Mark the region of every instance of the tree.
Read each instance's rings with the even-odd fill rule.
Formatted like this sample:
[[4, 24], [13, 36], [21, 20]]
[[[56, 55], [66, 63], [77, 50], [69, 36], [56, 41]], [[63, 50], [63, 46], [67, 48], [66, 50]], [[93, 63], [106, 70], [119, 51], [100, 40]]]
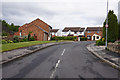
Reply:
[[1, 20], [2, 22], [2, 27], [4, 27], [4, 26], [10, 29], [11, 31], [16, 32], [19, 30], [17, 29], [21, 26], [15, 26], [12, 22], [10, 26], [5, 20]]
[[31, 33], [33, 32], [29, 31], [28, 38], [29, 42], [30, 41]]
[[[110, 10], [108, 14], [108, 26], [109, 24], [108, 28], [107, 37], [108, 42], [113, 42], [117, 40], [118, 40], [118, 23], [117, 16], [115, 15], [113, 10]], [[106, 40], [106, 29], [105, 24], [106, 26], [106, 19], [103, 25], [103, 36]]]
[[120, 41], [120, 23], [119, 21], [119, 25], [118, 29], [119, 27], [118, 31], [119, 29], [118, 34], [118, 38]]

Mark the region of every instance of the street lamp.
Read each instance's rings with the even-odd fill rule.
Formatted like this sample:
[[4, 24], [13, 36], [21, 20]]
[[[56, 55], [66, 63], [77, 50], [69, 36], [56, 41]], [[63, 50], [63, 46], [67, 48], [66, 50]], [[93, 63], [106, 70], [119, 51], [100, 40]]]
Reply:
[[108, 0], [107, 1], [107, 14], [106, 25], [106, 50], [107, 48], [107, 37], [108, 25]]

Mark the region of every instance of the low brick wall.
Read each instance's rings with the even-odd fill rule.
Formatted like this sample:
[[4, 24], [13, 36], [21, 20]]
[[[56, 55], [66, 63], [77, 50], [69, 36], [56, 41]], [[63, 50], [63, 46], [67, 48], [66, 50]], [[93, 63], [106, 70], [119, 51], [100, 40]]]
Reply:
[[111, 51], [115, 52], [120, 53], [120, 44], [116, 43], [108, 43], [108, 47], [107, 48]]

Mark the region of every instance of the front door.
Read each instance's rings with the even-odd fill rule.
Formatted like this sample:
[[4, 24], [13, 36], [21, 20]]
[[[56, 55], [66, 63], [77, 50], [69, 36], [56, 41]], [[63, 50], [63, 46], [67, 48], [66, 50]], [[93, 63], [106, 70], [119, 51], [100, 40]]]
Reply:
[[93, 36], [93, 40], [95, 40], [95, 36]]

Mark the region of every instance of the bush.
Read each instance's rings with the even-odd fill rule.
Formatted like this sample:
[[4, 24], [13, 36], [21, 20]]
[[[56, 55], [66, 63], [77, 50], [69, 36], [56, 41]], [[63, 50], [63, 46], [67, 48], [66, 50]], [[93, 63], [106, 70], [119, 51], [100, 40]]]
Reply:
[[96, 43], [97, 46], [104, 45], [105, 45], [105, 42], [100, 40], [97, 40]]
[[27, 37], [23, 37], [25, 38], [23, 39], [25, 42], [29, 40], [28, 39]]
[[30, 31], [28, 35], [28, 39], [30, 42], [31, 34], [33, 32]]
[[[18, 42], [19, 42], [19, 40], [18, 36], [16, 36], [14, 37], [15, 43]], [[13, 40], [13, 42], [14, 42], [14, 41]]]
[[2, 31], [2, 36], [8, 36], [8, 33], [4, 31]]
[[20, 42], [24, 42], [23, 38], [21, 41], [20, 39]]
[[8, 40], [8, 43], [13, 43], [13, 41], [12, 40]]
[[81, 36], [80, 41], [87, 41], [87, 37], [82, 37]]
[[102, 41], [105, 42], [105, 40], [106, 39], [102, 38]]
[[50, 39], [53, 40], [76, 40], [78, 38], [75, 36], [68, 36], [60, 37], [56, 36]]
[[18, 41], [14, 40], [13, 41], [14, 43], [18, 43]]
[[35, 41], [35, 39], [33, 35], [31, 38], [30, 36], [30, 41]]
[[6, 40], [2, 40], [2, 44], [7, 44], [8, 42]]

